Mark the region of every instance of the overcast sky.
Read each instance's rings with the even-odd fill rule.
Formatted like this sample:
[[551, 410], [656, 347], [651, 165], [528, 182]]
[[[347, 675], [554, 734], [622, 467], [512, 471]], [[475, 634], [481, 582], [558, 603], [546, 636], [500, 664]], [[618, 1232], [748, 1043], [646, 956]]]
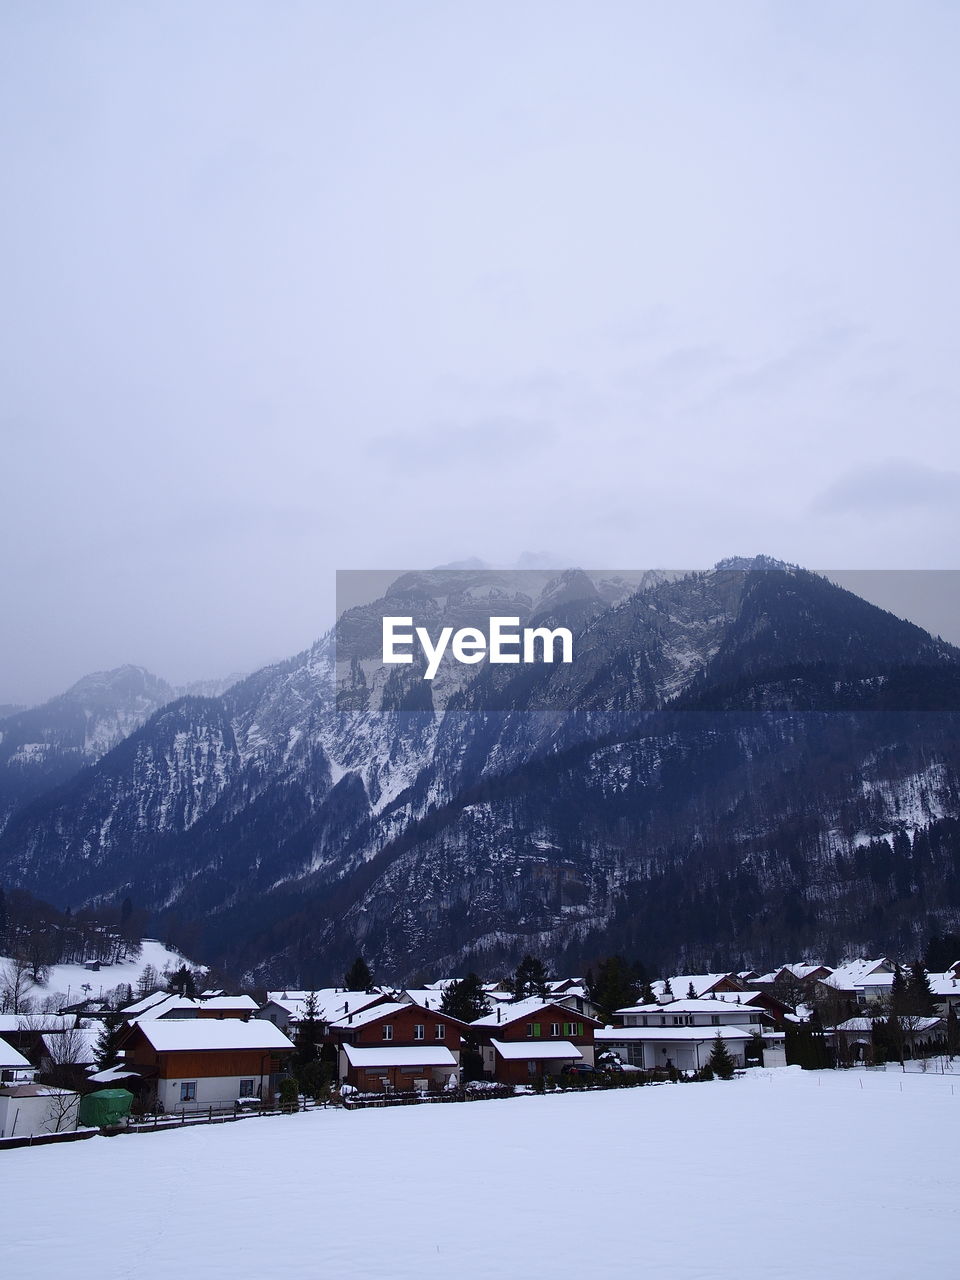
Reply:
[[709, 565], [722, 556], [762, 552], [817, 567], [956, 567], [960, 522], [958, 164], [960, 6], [950, 3], [561, 3], [291, 3], [6, 2], [0, 9], [0, 384], [2, 401], [0, 701], [48, 697], [87, 671], [136, 662], [176, 681], [246, 669], [305, 647], [331, 621], [336, 567], [425, 566], [471, 555], [510, 564], [524, 551], [547, 551], [558, 563], [620, 566]]

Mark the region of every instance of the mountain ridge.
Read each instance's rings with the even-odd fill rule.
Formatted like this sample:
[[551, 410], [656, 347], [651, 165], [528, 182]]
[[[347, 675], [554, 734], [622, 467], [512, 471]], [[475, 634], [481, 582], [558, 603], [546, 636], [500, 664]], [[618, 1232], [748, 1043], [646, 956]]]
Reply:
[[[958, 903], [931, 893], [932, 865], [954, 878], [950, 822], [958, 815], [957, 713], [960, 709], [960, 651], [804, 569], [725, 562], [701, 574], [661, 578], [609, 605], [593, 583], [567, 598], [572, 573], [542, 602], [548, 617], [567, 609], [578, 631], [575, 665], [446, 673], [425, 696], [417, 670], [376, 671], [370, 660], [371, 607], [358, 609], [300, 655], [251, 675], [217, 698], [173, 701], [83, 772], [20, 809], [0, 838], [1, 878], [75, 905], [125, 892], [162, 921], [194, 933], [185, 940], [206, 959], [286, 982], [333, 974], [361, 946], [377, 961], [408, 974], [428, 963], [503, 960], [536, 945], [573, 962], [617, 943], [663, 956], [738, 944], [759, 957], [771, 932], [743, 918], [751, 901], [788, 935], [801, 917], [824, 946], [864, 924], [841, 868], [859, 868], [857, 885], [873, 884], [858, 852], [888, 838], [892, 857], [912, 864], [914, 842], [936, 827], [937, 853], [917, 867], [917, 911], [902, 902], [875, 917], [869, 939], [955, 920]], [[470, 618], [478, 606], [468, 593], [451, 599], [448, 571], [414, 576], [391, 596], [443, 601], [433, 618]], [[665, 921], [670, 896], [677, 898], [673, 934]]]

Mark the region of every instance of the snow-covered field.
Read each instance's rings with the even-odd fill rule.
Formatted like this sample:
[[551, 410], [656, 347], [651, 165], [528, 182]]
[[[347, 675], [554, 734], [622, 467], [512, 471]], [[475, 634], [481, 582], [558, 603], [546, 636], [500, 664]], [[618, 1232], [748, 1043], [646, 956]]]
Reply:
[[[51, 967], [45, 983], [30, 990], [29, 995], [37, 1004], [49, 995], [61, 994], [71, 1002], [78, 1002], [86, 996], [97, 998], [121, 984], [129, 984], [135, 989], [145, 968], [151, 964], [159, 975], [166, 969], [174, 970], [182, 964], [192, 965], [180, 953], [153, 939], [143, 939], [140, 957], [114, 965], [102, 965], [98, 971], [87, 970], [83, 964], [62, 964]], [[0, 956], [0, 970], [7, 959]]]
[[0, 1153], [0, 1272], [26, 1280], [65, 1274], [73, 1280], [167, 1280], [171, 1277], [387, 1280], [470, 1280], [649, 1276], [673, 1280], [870, 1276], [871, 1280], [898, 1280], [921, 1263], [926, 1274], [957, 1275], [955, 1221], [960, 1152], [951, 1138], [960, 1117], [960, 1084], [948, 1077], [871, 1073], [806, 1073], [789, 1069], [722, 1082], [345, 1113], [334, 1111]]

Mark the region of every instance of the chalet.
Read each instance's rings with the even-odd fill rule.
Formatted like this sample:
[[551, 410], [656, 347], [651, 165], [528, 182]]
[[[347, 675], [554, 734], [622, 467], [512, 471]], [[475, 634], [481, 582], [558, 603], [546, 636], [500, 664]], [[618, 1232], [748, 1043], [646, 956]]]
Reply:
[[246, 1020], [258, 1012], [260, 1006], [250, 995], [231, 995], [218, 994], [210, 997], [201, 997], [197, 1011], [197, 1017], [202, 1019], [209, 1018], [223, 1019], [228, 1018], [238, 1018]]
[[329, 1027], [329, 1038], [338, 1048], [339, 1079], [363, 1092], [397, 1091], [401, 1092], [441, 1088], [460, 1081], [461, 1037], [465, 1024], [434, 1009], [409, 1001], [391, 1001], [349, 1013]]
[[746, 980], [750, 986], [758, 989], [773, 988], [809, 987], [812, 983], [826, 979], [833, 971], [829, 966], [802, 962], [785, 964], [776, 969], [761, 975], [756, 975]]
[[502, 1083], [526, 1084], [543, 1076], [558, 1074], [564, 1065], [594, 1064], [594, 1033], [599, 1024], [596, 1019], [573, 1010], [555, 1000], [531, 997], [511, 1004], [498, 1004], [494, 1011], [469, 1024], [479, 1042], [485, 1075]]
[[328, 1025], [346, 1016], [371, 1006], [387, 1003], [389, 997], [380, 991], [350, 991], [344, 988], [326, 988], [313, 991], [275, 991], [267, 993], [267, 1000], [257, 1013], [257, 1017], [268, 1020], [281, 1029], [291, 1033], [303, 1016], [309, 997], [313, 997], [319, 1020]]
[[30, 1060], [33, 1064], [39, 1068], [44, 1051], [43, 1037], [48, 1034], [64, 1032], [72, 1029], [78, 1024], [75, 1016], [60, 1014], [0, 1014], [0, 1036]]
[[[841, 1054], [845, 1061], [871, 1061], [873, 1056], [873, 1036], [874, 1020], [866, 1016], [854, 1016], [836, 1026], [825, 1031], [825, 1038], [828, 1044], [833, 1044]], [[945, 1021], [938, 1017], [926, 1017], [904, 1016], [899, 1021], [903, 1046], [912, 1052], [941, 1038], [945, 1033]], [[883, 1024], [887, 1019], [880, 1019]]]
[[746, 990], [746, 983], [742, 981], [737, 973], [687, 974], [672, 976], [667, 979], [655, 981], [650, 985], [657, 1000], [681, 999], [689, 998], [692, 986], [694, 998], [700, 998], [713, 993], [734, 993]]
[[196, 1018], [238, 1018], [246, 1020], [258, 1011], [259, 1005], [249, 995], [229, 996], [220, 994], [206, 998], [191, 998], [172, 993], [154, 993], [154, 995], [127, 1007], [121, 1011], [122, 1017], [129, 1021], [158, 1020], [162, 1019], [181, 1020]]
[[931, 989], [936, 1007], [943, 1015], [947, 1014], [952, 1006], [956, 1009], [960, 1008], [960, 974], [956, 965], [942, 973], [932, 973], [928, 974]]
[[36, 1069], [22, 1053], [11, 1045], [4, 1039], [0, 1037], [0, 1082], [9, 1085], [32, 1082], [36, 1074]]
[[827, 977], [816, 980], [816, 988], [821, 997], [826, 997], [836, 1002], [839, 1007], [848, 1006], [852, 1011], [859, 1007], [881, 1003], [890, 995], [896, 965], [892, 960], [883, 957], [878, 959], [856, 959], [833, 970]]
[[208, 1019], [195, 1018], [186, 1020], [138, 1020], [130, 1024], [120, 1043], [123, 1071], [138, 1073], [149, 1084], [148, 1100], [164, 1111], [228, 1105], [238, 1100], [259, 1099], [266, 1104], [272, 1101], [294, 1044], [276, 1027], [263, 1019], [244, 1021], [238, 1018]]
[[647, 1070], [673, 1067], [679, 1070], [700, 1070], [709, 1057], [719, 1032], [738, 1067], [745, 1064], [745, 1046], [756, 1036], [765, 1034], [771, 1053], [770, 1065], [781, 1065], [780, 1035], [764, 1025], [766, 1020], [762, 1009], [719, 996], [715, 999], [689, 999], [627, 1007], [616, 1011], [624, 1026], [602, 1028], [594, 1034], [597, 1045], [617, 1053], [623, 1063]]

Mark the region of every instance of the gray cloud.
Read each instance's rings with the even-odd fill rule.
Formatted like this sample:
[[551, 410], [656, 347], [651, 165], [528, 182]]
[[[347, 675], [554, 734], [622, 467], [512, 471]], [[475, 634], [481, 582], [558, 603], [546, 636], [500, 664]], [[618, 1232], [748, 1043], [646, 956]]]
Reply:
[[914, 508], [951, 508], [960, 501], [960, 472], [934, 468], [905, 458], [887, 460], [853, 469], [843, 474], [814, 499], [812, 506], [816, 512], [832, 514], [852, 512], [877, 513]]
[[139, 661], [178, 683], [298, 650], [329, 624], [336, 568], [435, 564], [472, 556], [512, 564], [523, 547], [550, 547], [569, 564], [705, 564], [743, 547], [810, 564], [942, 564], [957, 543], [954, 490], [899, 471], [897, 522], [860, 519], [878, 479], [849, 480], [869, 458], [960, 473], [960, 376], [951, 342], [960, 283], [960, 183], [948, 121], [960, 115], [957, 7], [878, 0], [869, 16], [819, 0], [791, 8], [558, 0], [464, 7], [423, 0], [369, 7], [300, 0], [273, 7], [250, 0], [168, 0], [156, 6], [56, 0], [0, 12], [0, 137], [6, 186], [0, 214], [0, 492], [0, 701], [45, 697], [88, 670]]

